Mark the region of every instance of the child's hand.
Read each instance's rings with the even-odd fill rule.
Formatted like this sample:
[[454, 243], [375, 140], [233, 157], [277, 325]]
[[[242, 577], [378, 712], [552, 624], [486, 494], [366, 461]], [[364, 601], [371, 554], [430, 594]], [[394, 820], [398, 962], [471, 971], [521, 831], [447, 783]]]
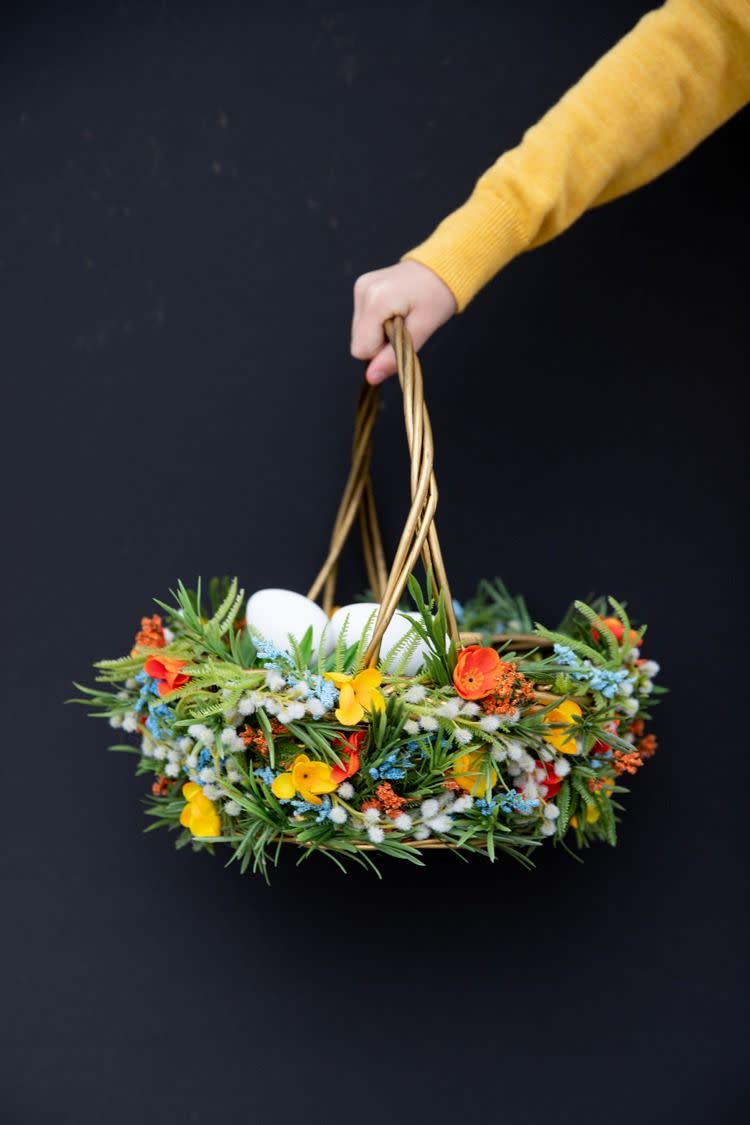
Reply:
[[377, 384], [397, 371], [393, 348], [386, 341], [383, 325], [386, 320], [395, 315], [402, 315], [418, 351], [430, 336], [456, 312], [456, 301], [451, 291], [439, 277], [429, 269], [414, 261], [406, 260], [395, 265], [361, 275], [354, 285], [354, 311], [351, 342], [351, 354], [356, 358], [370, 361], [365, 375], [369, 383]]

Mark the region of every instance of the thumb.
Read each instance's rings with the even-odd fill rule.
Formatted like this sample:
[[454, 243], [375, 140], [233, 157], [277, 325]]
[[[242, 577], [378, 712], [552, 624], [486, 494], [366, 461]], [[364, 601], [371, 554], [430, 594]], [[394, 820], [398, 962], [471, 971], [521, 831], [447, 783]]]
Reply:
[[366, 370], [366, 381], [372, 385], [377, 385], [396, 373], [397, 369], [395, 354], [392, 346], [388, 344], [381, 349], [371, 361]]
[[[397, 372], [397, 365], [393, 347], [389, 344], [381, 349], [368, 365], [366, 372], [366, 380], [373, 385], [377, 385]], [[430, 316], [425, 314], [423, 310], [415, 309], [406, 316], [405, 325], [412, 339], [417, 352], [437, 328]]]

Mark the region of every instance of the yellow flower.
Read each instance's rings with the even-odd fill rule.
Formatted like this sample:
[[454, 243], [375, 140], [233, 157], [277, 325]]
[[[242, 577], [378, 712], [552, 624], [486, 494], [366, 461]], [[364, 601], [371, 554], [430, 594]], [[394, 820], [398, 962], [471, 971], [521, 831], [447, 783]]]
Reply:
[[549, 729], [542, 737], [559, 752], [574, 755], [578, 753], [578, 747], [570, 729], [582, 715], [581, 707], [576, 702], [565, 700], [545, 715], [545, 724], [555, 724], [555, 729]]
[[[600, 811], [595, 805], [586, 805], [586, 819], [587, 823], [596, 823], [600, 817]], [[611, 779], [605, 779], [602, 784], [602, 791], [606, 797], [611, 797], [615, 782]], [[578, 828], [578, 820], [576, 816], [570, 818], [570, 823], [573, 828]]]
[[291, 800], [297, 792], [306, 801], [311, 804], [322, 804], [319, 795], [334, 791], [338, 784], [331, 779], [332, 767], [325, 762], [312, 760], [305, 754], [298, 754], [290, 770], [281, 774], [274, 779], [271, 786], [272, 791], [280, 800]]
[[325, 678], [333, 682], [340, 689], [339, 706], [335, 713], [338, 720], [343, 726], [352, 726], [362, 721], [366, 712], [380, 711], [385, 705], [384, 698], [378, 689], [382, 681], [382, 674], [376, 668], [366, 668], [355, 676], [342, 673], [327, 673]]
[[193, 782], [188, 782], [182, 786], [182, 793], [187, 802], [180, 815], [180, 822], [183, 827], [187, 827], [195, 837], [217, 837], [221, 835], [221, 823], [219, 815], [213, 802], [204, 795], [200, 786]]
[[[600, 811], [594, 806], [590, 806], [586, 805], [586, 819], [587, 823], [595, 823], [600, 817]], [[577, 816], [570, 817], [570, 823], [573, 828], [578, 828], [578, 820]]]
[[[476, 797], [481, 798], [485, 797], [487, 792], [486, 769], [486, 751], [472, 750], [464, 754], [455, 761], [450, 770], [456, 783]], [[490, 765], [490, 786], [494, 785], [497, 779], [497, 771]]]

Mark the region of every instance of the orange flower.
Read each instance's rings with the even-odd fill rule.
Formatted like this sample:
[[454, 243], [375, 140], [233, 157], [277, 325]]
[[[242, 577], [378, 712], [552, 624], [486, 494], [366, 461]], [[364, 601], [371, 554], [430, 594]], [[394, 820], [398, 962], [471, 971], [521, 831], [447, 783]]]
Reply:
[[[607, 617], [605, 618], [600, 616], [601, 625], [607, 628], [613, 635], [618, 644], [621, 644], [624, 636], [625, 629], [621, 621], [615, 617]], [[632, 647], [639, 643], [639, 634], [631, 628], [630, 633], [630, 643]], [[598, 642], [600, 635], [596, 628], [592, 628], [591, 633], [594, 640]]]
[[463, 648], [459, 653], [453, 676], [453, 683], [458, 694], [463, 698], [469, 700], [480, 700], [491, 694], [496, 688], [501, 672], [501, 661], [495, 649], [474, 645]]
[[509, 662], [499, 661], [497, 678], [493, 693], [482, 701], [482, 709], [486, 714], [513, 715], [521, 707], [533, 701], [534, 695], [532, 686], [523, 674], [519, 672], [516, 666]]
[[147, 675], [158, 681], [158, 691], [160, 696], [164, 696], [189, 682], [190, 677], [180, 672], [180, 669], [188, 663], [187, 661], [164, 657], [159, 658], [151, 657], [144, 663], [144, 670]]
[[331, 778], [338, 784], [357, 773], [361, 765], [359, 753], [363, 741], [366, 737], [366, 731], [354, 731], [347, 738], [342, 735], [340, 744], [334, 748], [345, 764], [343, 768], [334, 764], [331, 771]]
[[376, 791], [380, 808], [392, 819], [396, 819], [400, 814], [407, 802], [405, 798], [395, 793], [392, 786], [389, 782], [384, 782], [377, 786]]
[[161, 617], [156, 614], [149, 618], [144, 616], [141, 620], [141, 629], [136, 636], [135, 645], [131, 652], [131, 656], [136, 656], [140, 647], [153, 648], [165, 647], [166, 643]]

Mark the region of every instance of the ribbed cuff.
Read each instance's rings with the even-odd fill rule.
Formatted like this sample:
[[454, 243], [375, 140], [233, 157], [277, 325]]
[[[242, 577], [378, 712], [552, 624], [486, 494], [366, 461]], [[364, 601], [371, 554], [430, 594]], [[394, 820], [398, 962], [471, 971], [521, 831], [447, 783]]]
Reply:
[[458, 312], [462, 311], [481, 288], [491, 280], [499, 270], [527, 247], [517, 217], [504, 200], [494, 192], [478, 186], [465, 204], [446, 217], [425, 241], [403, 255], [401, 260], [414, 260], [424, 265], [438, 275], [451, 290], [456, 300]]

